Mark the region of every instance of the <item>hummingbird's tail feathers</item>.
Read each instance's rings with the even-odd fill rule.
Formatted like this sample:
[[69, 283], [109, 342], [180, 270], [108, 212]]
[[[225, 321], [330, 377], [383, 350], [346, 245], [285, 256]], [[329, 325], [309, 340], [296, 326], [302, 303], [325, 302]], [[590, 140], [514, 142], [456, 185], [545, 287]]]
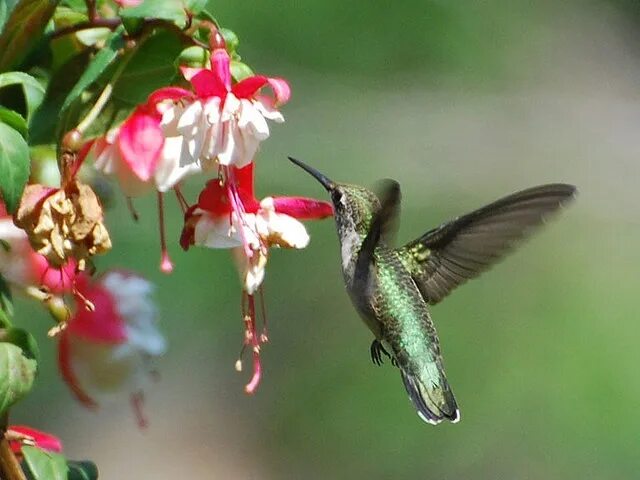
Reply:
[[460, 413], [456, 401], [447, 381], [443, 376], [439, 385], [434, 385], [430, 381], [428, 385], [423, 384], [418, 377], [401, 370], [402, 379], [410, 399], [417, 410], [418, 414], [422, 420], [433, 425], [437, 425], [446, 419], [453, 423], [457, 423], [460, 419]]

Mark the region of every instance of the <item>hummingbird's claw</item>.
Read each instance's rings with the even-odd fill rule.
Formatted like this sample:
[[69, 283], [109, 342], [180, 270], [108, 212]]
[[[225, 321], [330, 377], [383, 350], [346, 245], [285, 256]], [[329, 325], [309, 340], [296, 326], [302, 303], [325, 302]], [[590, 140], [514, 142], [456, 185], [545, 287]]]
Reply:
[[[371, 345], [370, 350], [372, 360], [375, 364], [379, 366], [383, 364], [383, 360], [382, 355], [383, 354], [389, 358], [391, 358], [390, 354], [386, 351], [382, 344], [376, 339], [374, 339]], [[395, 359], [392, 358], [392, 362], [395, 366]]]

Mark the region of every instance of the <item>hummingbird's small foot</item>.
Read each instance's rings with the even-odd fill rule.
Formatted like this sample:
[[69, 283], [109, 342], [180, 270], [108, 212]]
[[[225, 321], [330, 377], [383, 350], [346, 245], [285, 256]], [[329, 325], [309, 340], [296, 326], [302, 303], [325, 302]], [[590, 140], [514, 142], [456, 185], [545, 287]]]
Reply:
[[[383, 354], [389, 358], [391, 358], [390, 354], [386, 351], [382, 344], [376, 339], [374, 339], [371, 345], [370, 349], [372, 361], [379, 366], [383, 364], [383, 360], [382, 355]], [[392, 358], [392, 362], [395, 366], [395, 359]]]

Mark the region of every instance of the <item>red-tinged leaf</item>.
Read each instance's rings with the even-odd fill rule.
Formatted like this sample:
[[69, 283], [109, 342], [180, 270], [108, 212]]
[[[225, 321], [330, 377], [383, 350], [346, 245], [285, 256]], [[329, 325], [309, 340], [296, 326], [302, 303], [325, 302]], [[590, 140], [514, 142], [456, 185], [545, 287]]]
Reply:
[[0, 72], [7, 71], [18, 65], [38, 42], [47, 24], [52, 17], [59, 0], [20, 0], [5, 23], [5, 27], [0, 36]]

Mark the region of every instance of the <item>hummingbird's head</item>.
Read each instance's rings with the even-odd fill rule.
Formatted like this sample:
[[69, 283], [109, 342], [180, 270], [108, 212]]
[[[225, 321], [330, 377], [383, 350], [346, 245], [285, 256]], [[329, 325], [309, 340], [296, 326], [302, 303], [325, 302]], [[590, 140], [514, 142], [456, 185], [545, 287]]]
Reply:
[[334, 209], [334, 214], [339, 234], [341, 238], [354, 232], [362, 236], [366, 235], [374, 214], [380, 207], [380, 203], [376, 195], [371, 191], [361, 186], [334, 182], [315, 169], [296, 159], [289, 157], [292, 162], [302, 168], [317, 180], [330, 194]]

